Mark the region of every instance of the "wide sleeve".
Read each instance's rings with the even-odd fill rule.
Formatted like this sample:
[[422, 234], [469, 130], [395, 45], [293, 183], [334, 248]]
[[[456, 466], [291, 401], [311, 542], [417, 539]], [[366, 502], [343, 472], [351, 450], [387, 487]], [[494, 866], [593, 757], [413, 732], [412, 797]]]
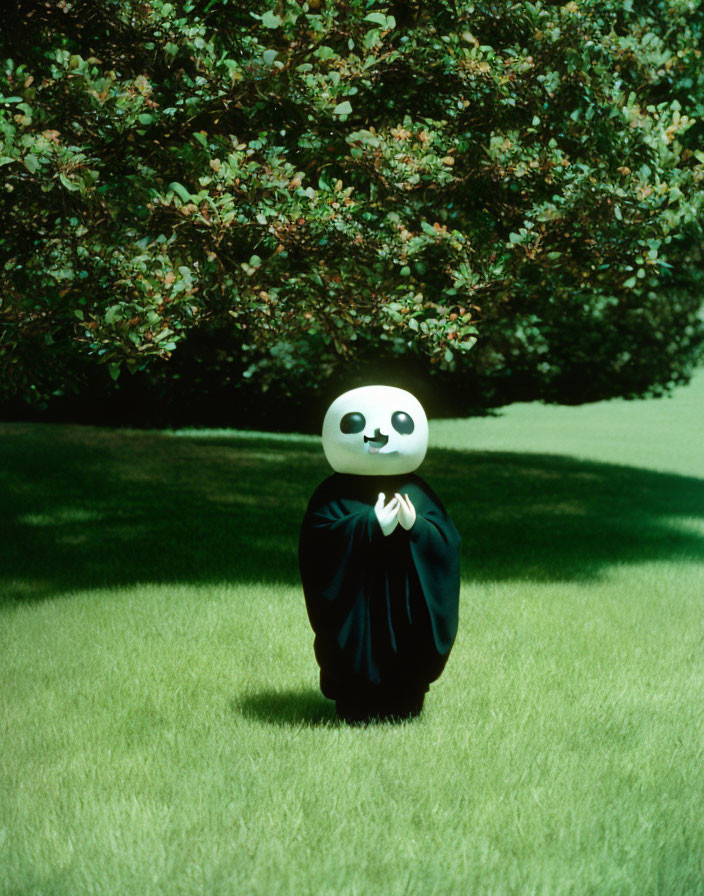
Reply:
[[439, 500], [427, 486], [408, 490], [416, 510], [416, 520], [409, 533], [411, 554], [417, 578], [427, 611], [432, 633], [432, 639], [438, 658], [447, 657], [454, 642], [458, 626], [458, 613], [460, 582], [460, 570], [459, 563], [461, 539], [455, 526]]
[[323, 634], [325, 630], [337, 630], [352, 610], [356, 602], [365, 589], [369, 570], [378, 551], [383, 536], [373, 507], [358, 501], [331, 496], [320, 490], [312, 498], [302, 524], [299, 543], [299, 563], [302, 583], [310, 622], [316, 634]]

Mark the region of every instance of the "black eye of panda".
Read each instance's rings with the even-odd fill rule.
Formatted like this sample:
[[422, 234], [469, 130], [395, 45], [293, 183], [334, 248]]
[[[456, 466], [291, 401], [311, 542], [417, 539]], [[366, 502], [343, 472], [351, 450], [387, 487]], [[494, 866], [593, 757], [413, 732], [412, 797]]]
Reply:
[[414, 430], [414, 423], [411, 417], [407, 414], [401, 411], [397, 411], [393, 413], [391, 420], [394, 428], [399, 434], [411, 434]]
[[358, 412], [351, 412], [344, 415], [340, 422], [340, 429], [343, 434], [355, 434], [363, 431], [366, 424], [365, 416]]

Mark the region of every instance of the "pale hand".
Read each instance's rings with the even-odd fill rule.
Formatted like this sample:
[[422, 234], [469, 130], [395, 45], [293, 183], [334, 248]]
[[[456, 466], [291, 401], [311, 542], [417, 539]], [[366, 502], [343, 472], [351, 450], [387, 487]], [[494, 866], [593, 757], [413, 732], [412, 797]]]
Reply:
[[399, 507], [398, 497], [393, 498], [385, 505], [385, 493], [380, 493], [374, 509], [376, 516], [384, 536], [390, 535], [395, 529], [399, 521], [398, 513]]
[[408, 495], [403, 495], [396, 493], [395, 497], [398, 502], [398, 521], [405, 530], [410, 530], [413, 526], [416, 520], [416, 511]]

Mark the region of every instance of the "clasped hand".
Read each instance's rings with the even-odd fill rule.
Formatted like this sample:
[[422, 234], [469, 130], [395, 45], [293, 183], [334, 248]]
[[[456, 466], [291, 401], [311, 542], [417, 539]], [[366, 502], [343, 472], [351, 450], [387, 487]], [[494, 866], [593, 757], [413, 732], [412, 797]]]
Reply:
[[394, 530], [399, 522], [405, 530], [410, 530], [416, 521], [416, 511], [408, 495], [397, 494], [385, 505], [385, 493], [380, 493], [374, 509], [378, 521], [384, 535], [388, 537]]

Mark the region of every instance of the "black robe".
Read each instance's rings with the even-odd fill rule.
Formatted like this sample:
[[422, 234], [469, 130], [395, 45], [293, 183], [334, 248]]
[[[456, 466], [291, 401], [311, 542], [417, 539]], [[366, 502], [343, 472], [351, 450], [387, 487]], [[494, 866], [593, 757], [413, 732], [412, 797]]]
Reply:
[[[321, 688], [325, 696], [339, 701], [384, 693], [418, 694], [422, 696], [443, 670], [456, 635], [458, 621], [460, 536], [438, 498], [421, 478], [413, 474], [389, 477], [334, 474], [318, 487], [311, 499], [300, 532], [299, 553], [300, 571], [310, 622], [315, 634], [314, 649], [321, 672]], [[383, 535], [374, 510], [379, 493], [385, 492], [385, 504], [398, 492], [408, 495], [416, 510], [416, 522], [408, 532], [399, 524], [390, 536]]]

